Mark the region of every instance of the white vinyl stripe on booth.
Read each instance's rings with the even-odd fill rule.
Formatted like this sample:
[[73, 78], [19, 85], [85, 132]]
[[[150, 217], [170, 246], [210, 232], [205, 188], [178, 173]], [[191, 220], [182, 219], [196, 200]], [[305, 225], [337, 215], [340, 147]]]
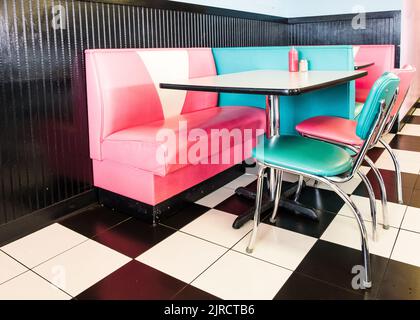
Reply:
[[189, 56], [187, 50], [176, 50], [172, 51], [144, 51], [138, 52], [144, 63], [154, 83], [160, 99], [165, 119], [179, 115], [182, 111], [186, 99], [187, 91], [162, 89], [159, 87], [161, 82], [165, 82], [189, 78]]

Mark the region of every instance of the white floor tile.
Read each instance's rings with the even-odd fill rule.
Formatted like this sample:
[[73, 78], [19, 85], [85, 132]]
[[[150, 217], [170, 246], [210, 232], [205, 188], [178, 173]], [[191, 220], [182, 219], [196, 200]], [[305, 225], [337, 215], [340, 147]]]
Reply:
[[4, 253], [0, 251], [0, 284], [1, 284], [27, 271], [28, 269]]
[[420, 109], [416, 109], [416, 110], [413, 115], [416, 116], [420, 116]]
[[257, 179], [257, 176], [252, 174], [245, 174], [240, 177], [236, 179], [223, 187], [226, 188], [235, 190], [240, 187], [246, 187]]
[[130, 261], [131, 259], [115, 251], [92, 240], [90, 240], [50, 260], [34, 269], [34, 271], [41, 275], [55, 285], [71, 295], [76, 296], [102, 279], [118, 269]]
[[224, 212], [212, 209], [183, 228], [181, 231], [208, 241], [230, 248], [243, 238], [252, 228], [252, 224], [251, 221], [238, 230], [232, 228], [232, 225], [237, 217], [237, 216]]
[[[407, 209], [407, 206], [389, 202], [388, 201], [389, 221], [390, 226], [397, 228], [400, 228], [405, 213]], [[351, 198], [359, 209], [362, 214], [364, 220], [368, 222], [372, 222], [370, 207], [370, 203], [369, 198], [353, 195]], [[376, 200], [377, 216], [377, 221], [379, 224], [383, 224], [382, 205], [380, 200]], [[348, 205], [344, 205], [338, 214], [349, 217], [354, 218], [354, 216], [350, 209]]]
[[420, 267], [420, 250], [419, 252], [420, 244], [420, 234], [408, 231], [401, 230], [398, 236], [398, 238], [394, 249], [391, 258], [398, 261], [419, 267]]
[[406, 212], [402, 226], [402, 230], [403, 229], [420, 233], [420, 209], [418, 208], [408, 207], [407, 211]]
[[[396, 155], [400, 162], [402, 172], [417, 174], [420, 172], [420, 153], [416, 152], [401, 150], [397, 150], [393, 149]], [[380, 157], [376, 163], [378, 168], [383, 169], [395, 171], [395, 168], [392, 160], [390, 156], [386, 151]]]
[[420, 136], [420, 125], [412, 124], [405, 124], [405, 125], [402, 130], [401, 130], [399, 134], [404, 135], [416, 136]]
[[187, 283], [190, 283], [226, 252], [226, 248], [219, 246], [197, 238], [180, 232], [177, 232], [138, 257], [137, 260]]
[[203, 274], [198, 279], [193, 282], [193, 286], [226, 300], [272, 300], [293, 272], [273, 265], [241, 254], [233, 251], [230, 251], [225, 255]]
[[225, 188], [223, 187], [196, 202], [197, 204], [212, 208], [223, 202], [225, 200], [233, 195], [234, 195], [234, 190], [229, 188]]
[[69, 300], [72, 298], [54, 286], [31, 271], [25, 273], [1, 285], [0, 286], [0, 300]]
[[[320, 239], [341, 245], [359, 250], [361, 250], [361, 244], [359, 228], [355, 219], [339, 215], [334, 218], [334, 219]], [[370, 223], [365, 223], [369, 239], [369, 248], [371, 253], [387, 258], [390, 257], [399, 230], [391, 227], [388, 231], [378, 227], [378, 241], [372, 241], [372, 228]]]
[[28, 267], [32, 268], [81, 243], [87, 240], [87, 238], [59, 224], [54, 224], [9, 244], [0, 249], [5, 252]]
[[[391, 134], [391, 133], [381, 138], [385, 141], [385, 142], [389, 144], [393, 139], [395, 136], [395, 134]], [[379, 141], [375, 147], [380, 148], [384, 148], [384, 147]]]
[[[291, 270], [295, 270], [316, 242], [317, 239], [266, 224], [261, 224], [258, 231], [258, 235], [255, 246], [254, 252], [250, 256], [258, 258]], [[247, 254], [246, 249], [249, 242], [250, 234], [234, 247], [234, 250]]]

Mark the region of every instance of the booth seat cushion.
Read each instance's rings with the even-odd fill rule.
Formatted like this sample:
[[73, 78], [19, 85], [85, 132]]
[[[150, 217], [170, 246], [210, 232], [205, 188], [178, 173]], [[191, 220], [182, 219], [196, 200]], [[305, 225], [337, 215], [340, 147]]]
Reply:
[[[147, 171], [160, 176], [165, 176], [191, 164], [190, 161], [183, 161], [193, 145], [197, 145], [197, 140], [206, 141], [208, 145], [206, 152], [195, 152], [196, 160], [201, 161], [210, 157], [229, 149], [237, 144], [245, 144], [244, 148], [253, 146], [245, 145], [256, 138], [256, 130], [260, 129], [259, 134], [263, 134], [265, 126], [265, 111], [260, 109], [249, 107], [241, 107], [221, 108], [217, 107], [185, 114], [174, 117], [124, 129], [106, 137], [102, 144], [103, 159], [112, 161]], [[227, 134], [234, 133], [239, 134], [239, 139], [228, 139], [229, 143], [223, 143], [223, 139], [218, 137], [221, 129], [226, 129], [230, 131], [223, 134], [225, 139]], [[181, 136], [181, 141], [186, 141], [182, 137], [190, 134], [192, 129], [200, 129], [194, 133], [198, 133], [199, 138], [195, 140], [191, 136], [188, 143], [179, 143]], [[244, 133], [245, 129], [251, 129], [252, 135], [247, 137]]]
[[268, 139], [264, 138], [264, 143], [259, 145], [253, 152], [254, 157], [259, 161], [282, 168], [296, 171], [318, 176], [334, 176], [343, 174], [351, 170], [353, 165], [353, 161], [349, 153], [342, 148], [332, 144], [315, 140], [297, 136], [288, 136], [284, 135], [277, 138]]
[[102, 49], [86, 51], [87, 92], [88, 96], [90, 150], [92, 159], [102, 160], [102, 154], [101, 143], [107, 136], [125, 129], [178, 116], [184, 114], [218, 106], [218, 93], [196, 92], [177, 90], [165, 90], [160, 88], [160, 83], [174, 80], [217, 75], [211, 48], [193, 48], [191, 49]]
[[305, 120], [296, 126], [296, 130], [302, 135], [308, 136], [342, 144], [357, 146], [362, 145], [363, 141], [356, 134], [357, 121], [355, 121], [337, 117], [324, 116], [320, 116]]
[[356, 85], [356, 101], [364, 103], [367, 99], [371, 89], [376, 81], [384, 72], [388, 72], [394, 70], [395, 60], [395, 45], [361, 45], [359, 46], [354, 46], [355, 61], [359, 61], [374, 62], [375, 64], [367, 69], [368, 75], [364, 77], [360, 78], [355, 81]]

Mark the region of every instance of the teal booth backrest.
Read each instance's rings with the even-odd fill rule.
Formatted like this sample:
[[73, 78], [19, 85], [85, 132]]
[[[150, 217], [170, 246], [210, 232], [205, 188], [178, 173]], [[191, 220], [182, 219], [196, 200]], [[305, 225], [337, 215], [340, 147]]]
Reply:
[[[282, 134], [297, 134], [294, 127], [302, 121], [314, 116], [323, 115], [337, 116], [347, 118], [353, 118], [355, 105], [355, 86], [352, 82], [346, 84], [297, 96], [281, 98], [281, 128]], [[288, 70], [288, 54], [291, 47], [245, 47], [243, 48], [214, 48], [213, 53], [218, 74], [223, 74], [265, 69]], [[353, 46], [306, 46], [304, 47], [296, 47], [299, 53], [299, 59], [307, 59], [309, 63], [309, 70], [342, 71], [354, 70]], [[265, 108], [265, 97], [260, 95], [228, 94], [222, 93], [219, 99], [219, 105], [223, 107], [239, 105]]]
[[368, 138], [374, 127], [374, 125], [381, 109], [381, 102], [385, 101], [387, 108], [393, 107], [390, 105], [393, 100], [396, 91], [400, 84], [400, 80], [397, 75], [390, 72], [387, 72], [382, 75], [374, 84], [369, 94], [359, 118], [358, 121], [356, 132], [359, 137], [364, 140]]

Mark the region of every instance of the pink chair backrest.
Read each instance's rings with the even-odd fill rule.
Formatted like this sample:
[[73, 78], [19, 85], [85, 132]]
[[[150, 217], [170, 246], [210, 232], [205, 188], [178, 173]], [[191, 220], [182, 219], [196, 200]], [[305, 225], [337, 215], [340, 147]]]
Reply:
[[397, 100], [391, 112], [391, 116], [395, 116], [399, 111], [406, 97], [413, 79], [416, 72], [416, 68], [410, 65], [406, 66], [405, 66], [401, 69], [394, 69], [393, 72], [394, 73], [400, 78], [400, 85]]
[[354, 46], [355, 56], [355, 62], [359, 61], [362, 62], [372, 62], [376, 63], [365, 70], [369, 71], [367, 76], [356, 80], [356, 102], [365, 102], [368, 96], [370, 91], [377, 79], [381, 77], [383, 73], [393, 70], [395, 66], [395, 46], [391, 45], [362, 45], [360, 46]]
[[199, 49], [114, 49], [86, 50], [87, 93], [88, 97], [89, 131], [91, 158], [101, 160], [101, 142], [108, 136], [123, 129], [173, 117], [183, 114], [218, 106], [218, 93], [189, 92], [174, 90], [159, 89], [160, 82], [204, 76], [216, 75], [216, 70], [213, 55], [210, 48]]

